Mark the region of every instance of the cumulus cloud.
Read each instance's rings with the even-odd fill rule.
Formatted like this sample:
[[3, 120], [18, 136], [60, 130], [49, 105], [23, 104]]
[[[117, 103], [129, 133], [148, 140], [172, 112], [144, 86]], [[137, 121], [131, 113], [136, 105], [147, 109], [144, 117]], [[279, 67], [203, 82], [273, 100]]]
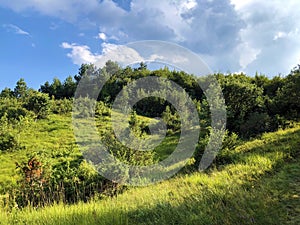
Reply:
[[99, 33], [97, 38], [104, 41], [108, 38], [107, 37], [105, 33], [101, 32], [102, 33]]
[[[239, 32], [241, 38], [242, 44], [237, 47], [240, 53], [240, 58], [241, 66], [248, 74], [254, 74], [256, 71], [264, 73], [268, 75], [276, 75], [279, 73], [287, 74], [299, 61], [300, 57], [300, 35], [299, 31], [300, 25], [300, 14], [297, 12], [300, 7], [300, 2], [292, 0], [286, 1], [275, 0], [273, 1], [268, 1], [248, 0], [246, 1], [230, 0], [234, 4], [239, 15], [245, 22], [247, 26]], [[244, 63], [247, 57], [249, 63]]]
[[71, 53], [68, 53], [67, 56], [72, 59], [73, 63], [77, 65], [80, 65], [86, 63], [94, 63], [98, 60], [100, 56], [92, 53], [89, 47], [85, 45], [79, 45], [74, 43], [70, 44], [66, 42], [65, 42], [61, 44], [61, 47], [65, 49], [71, 49]]
[[248, 6], [246, 5], [248, 5], [255, 2], [257, 0], [241, 0], [243, 1], [239, 0], [231, 0], [231, 4], [233, 4], [236, 9], [239, 10], [243, 9], [244, 8]]
[[102, 54], [92, 53], [89, 47], [85, 45], [79, 45], [74, 43], [70, 44], [66, 42], [61, 44], [61, 48], [67, 49], [71, 49], [71, 53], [66, 54], [70, 58], [71, 58], [74, 64], [79, 65], [86, 63], [92, 63], [99, 67], [103, 67], [108, 60], [116, 61], [121, 65], [127, 65], [133, 62], [139, 62], [144, 61], [144, 58], [140, 56], [138, 52], [133, 49], [123, 45], [118, 45], [106, 43], [102, 43]]
[[4, 24], [2, 25], [8, 32], [12, 32], [16, 34], [28, 36], [31, 36], [29, 32], [28, 32], [13, 24]]
[[239, 63], [241, 67], [242, 70], [246, 69], [249, 64], [250, 64], [257, 59], [257, 57], [261, 52], [261, 50], [259, 49], [255, 49], [249, 46], [250, 45], [246, 42], [241, 44], [236, 48], [239, 50], [238, 55], [240, 56]]
[[[240, 22], [235, 13], [232, 6], [228, 4], [228, 0], [220, 0], [216, 3], [210, 0], [163, 0], [143, 0], [145, 1], [133, 0], [130, 3], [130, 11], [125, 10], [118, 5], [128, 4], [130, 1], [116, 1], [102, 0], [104, 1], [90, 0], [85, 1], [77, 0], [67, 0], [63, 1], [57, 0], [46, 0], [14, 0], [8, 1], [0, 0], [0, 4], [18, 11], [33, 9], [45, 15], [53, 16], [88, 27], [97, 26], [108, 36], [124, 42], [147, 39], [164, 40], [172, 41], [200, 49], [199, 45], [205, 43], [205, 48], [203, 47], [202, 51], [207, 51], [207, 40], [220, 41], [226, 37], [228, 39], [229, 34], [234, 35], [235, 31], [230, 30], [233, 28], [238, 30], [240, 26]], [[215, 48], [227, 46], [228, 42], [222, 45], [214, 43], [210, 45]], [[218, 37], [222, 32], [222, 36]]]
[[[117, 26], [109, 27], [105, 29], [101, 25], [101, 30], [105, 30], [106, 34], [110, 35], [115, 35], [123, 44], [129, 41], [144, 40], [161, 40], [174, 42], [183, 45], [203, 56], [205, 59], [210, 58], [210, 64], [213, 68], [238, 70], [240, 66], [236, 61], [236, 56], [232, 58], [232, 54], [236, 51], [235, 47], [241, 43], [239, 32], [245, 25], [243, 21], [238, 15], [233, 6], [226, 0], [213, 1], [207, 0], [177, 0], [179, 1], [167, 0], [163, 1], [157, 0], [146, 0], [142, 1], [136, 0], [131, 1], [131, 11], [123, 15], [124, 19]], [[118, 31], [122, 30], [122, 37], [119, 36]], [[215, 56], [213, 61], [211, 56]], [[236, 62], [231, 61], [232, 59]]]
[[[0, 5], [10, 8], [16, 11], [34, 10], [44, 15], [56, 17], [75, 24], [80, 28], [101, 30], [98, 37], [105, 42], [112, 41], [116, 44], [121, 45], [131, 41], [146, 40], [161, 40], [174, 42], [187, 47], [202, 56], [215, 71], [229, 71], [234, 72], [242, 70], [251, 75], [257, 71], [272, 75], [279, 73], [288, 73], [293, 66], [299, 62], [300, 54], [300, 15], [298, 11], [300, 7], [300, 0], [275, 0], [271, 1], [249, 0], [145, 0], [105, 0], [101, 1], [95, 0], [67, 0], [63, 1], [59, 0], [0, 0]], [[86, 61], [95, 62], [103, 53], [98, 55], [92, 53], [88, 46], [65, 43], [64, 47], [70, 50], [69, 56], [77, 63]], [[102, 46], [104, 53], [110, 46], [106, 43]]]
[[117, 4], [110, 0], [105, 0], [101, 1], [95, 0], [84, 0], [86, 1], [78, 0], [25, 0], [0, 0], [0, 5], [15, 10], [13, 11], [20, 12], [26, 10], [33, 10], [43, 15], [51, 16], [60, 18], [69, 22], [77, 23], [83, 18], [90, 17], [88, 18], [92, 20], [103, 19], [102, 22], [111, 23], [117, 19], [126, 11], [117, 6]]
[[295, 29], [289, 32], [283, 32], [281, 31], [277, 32], [273, 39], [275, 41], [281, 39], [287, 38], [291, 38], [299, 36], [299, 30], [300, 29], [296, 28]]

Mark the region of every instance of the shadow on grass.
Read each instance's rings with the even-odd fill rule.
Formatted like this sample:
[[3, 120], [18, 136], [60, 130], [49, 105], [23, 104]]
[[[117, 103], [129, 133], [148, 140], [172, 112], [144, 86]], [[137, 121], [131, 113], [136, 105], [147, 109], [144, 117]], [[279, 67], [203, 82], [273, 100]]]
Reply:
[[[145, 224], [175, 224], [193, 224], [197, 225], [206, 224], [300, 224], [300, 212], [299, 189], [300, 180], [299, 176], [300, 170], [300, 128], [286, 132], [269, 134], [259, 140], [255, 140], [237, 148], [231, 155], [235, 159], [233, 164], [225, 165], [220, 169], [211, 171], [207, 174], [193, 175], [188, 178], [173, 179], [177, 182], [170, 181], [148, 188], [148, 195], [137, 188], [137, 192], [131, 191], [128, 199], [120, 197], [106, 201], [95, 202], [88, 206], [60, 206], [61, 210], [54, 206], [44, 210], [21, 214], [13, 219], [15, 224], [24, 224], [28, 223], [39, 224]], [[126, 202], [130, 197], [132, 202]], [[51, 211], [51, 216], [47, 213]], [[190, 178], [198, 178], [193, 180]]]
[[271, 175], [265, 175], [259, 180], [245, 185], [225, 186], [222, 192], [215, 189], [202, 189], [200, 194], [195, 193], [187, 197], [179, 205], [173, 206], [172, 201], [159, 203], [155, 207], [149, 208], [140, 208], [128, 213], [130, 224], [190, 224], [200, 225], [203, 224], [295, 224], [300, 224], [300, 200], [299, 196], [300, 190], [300, 180], [299, 176], [300, 172], [300, 160], [283, 166], [279, 172], [275, 172]]

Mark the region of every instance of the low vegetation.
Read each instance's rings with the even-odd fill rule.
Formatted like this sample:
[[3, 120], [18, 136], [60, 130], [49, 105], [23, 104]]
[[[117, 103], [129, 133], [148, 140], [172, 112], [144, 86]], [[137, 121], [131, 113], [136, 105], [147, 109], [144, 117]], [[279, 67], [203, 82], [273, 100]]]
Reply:
[[[227, 107], [227, 128], [222, 148], [210, 168], [204, 172], [198, 172], [198, 165], [212, 130], [209, 105], [203, 92], [197, 82], [200, 78], [179, 71], [171, 71], [167, 68], [151, 71], [143, 63], [136, 69], [128, 68], [122, 69], [115, 63], [110, 61], [102, 68], [97, 68], [93, 65], [81, 65], [78, 74], [62, 82], [57, 78], [42, 85], [39, 91], [28, 88], [24, 80], [20, 79], [13, 90], [6, 88], [0, 94], [0, 224], [244, 224], [300, 224], [300, 203], [299, 194], [300, 150], [299, 99], [300, 75], [299, 66], [293, 69], [287, 77], [276, 76], [271, 79], [259, 74], [251, 78], [243, 74], [214, 74], [221, 86]], [[158, 97], [148, 97], [134, 105], [128, 120], [119, 123], [129, 124], [129, 128], [136, 138], [144, 139], [150, 135], [150, 126], [160, 123], [159, 116], [166, 125], [166, 138], [152, 151], [134, 151], [118, 141], [112, 129], [111, 116], [118, 118], [122, 115], [116, 110], [112, 110], [112, 105], [118, 93], [123, 89], [129, 97], [133, 92], [126, 85], [146, 76], [156, 76], [166, 78], [175, 82], [185, 89], [191, 97], [199, 113], [200, 134], [194, 155], [180, 172], [171, 179], [145, 187], [128, 187], [107, 179], [97, 172], [95, 166], [87, 162], [83, 155], [84, 149], [78, 149], [79, 139], [75, 139], [72, 123], [72, 116], [81, 121], [85, 121], [83, 131], [95, 122], [102, 141], [107, 145], [110, 152], [121, 161], [133, 165], [149, 165], [165, 159], [173, 152], [179, 141], [181, 128], [180, 115], [170, 103]], [[108, 80], [99, 94], [95, 106], [95, 121], [83, 119], [93, 116], [93, 102], [88, 95], [83, 95], [77, 100], [81, 110], [73, 110], [75, 90], [82, 79], [89, 79], [99, 84], [103, 81], [103, 77]], [[172, 91], [180, 105], [184, 95], [179, 91]], [[82, 132], [82, 140], [91, 141], [86, 132]], [[145, 96], [141, 89], [137, 95]], [[164, 85], [169, 85], [167, 80]]]
[[10, 212], [2, 210], [0, 215], [1, 221], [13, 224], [196, 224], [299, 224], [300, 219], [299, 215], [300, 205], [299, 188], [300, 156], [299, 152], [300, 126], [294, 128], [266, 134], [260, 139], [247, 142], [231, 150], [228, 157], [232, 159], [232, 163], [225, 165], [219, 166], [204, 173], [194, 173], [187, 175], [182, 175], [152, 186], [140, 188], [132, 188], [124, 193], [112, 198], [106, 198], [101, 200], [95, 199], [86, 204], [82, 202], [72, 205], [57, 204], [41, 209], [26, 208], [22, 210], [12, 208]]

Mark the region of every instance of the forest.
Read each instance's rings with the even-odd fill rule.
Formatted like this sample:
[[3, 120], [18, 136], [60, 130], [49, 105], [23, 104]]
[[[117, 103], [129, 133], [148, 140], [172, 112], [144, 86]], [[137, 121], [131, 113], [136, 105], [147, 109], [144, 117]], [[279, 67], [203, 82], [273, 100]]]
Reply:
[[[166, 68], [151, 70], [142, 62], [135, 68], [127, 67], [122, 69], [116, 62], [108, 61], [102, 69], [92, 64], [83, 64], [76, 75], [67, 77], [64, 81], [56, 78], [41, 85], [38, 90], [28, 87], [24, 79], [19, 79], [13, 89], [6, 88], [0, 92], [0, 224], [103, 224], [279, 224], [300, 224], [299, 178], [300, 166], [300, 154], [299, 150], [300, 138], [300, 65], [294, 67], [288, 75], [270, 77], [260, 74], [249, 76], [243, 73], [225, 74], [218, 73], [210, 75], [217, 79], [225, 99], [227, 122], [221, 150], [207, 170], [199, 173], [198, 166], [212, 131], [210, 107], [205, 94], [198, 81], [205, 78]], [[198, 142], [193, 156], [175, 176], [168, 180], [144, 187], [132, 187], [108, 179], [100, 175], [95, 167], [86, 160], [75, 139], [72, 124], [72, 116], [81, 119], [92, 116], [90, 95], [80, 96], [79, 104], [82, 110], [74, 116], [74, 99], [81, 80], [90, 79], [96, 84], [88, 89], [97, 96], [94, 114], [100, 138], [108, 147], [111, 154], [130, 165], [147, 166], [164, 160], [173, 152], [180, 139], [181, 119], [175, 107], [164, 99], [157, 97], [147, 97], [135, 104], [127, 122], [135, 136], [143, 139], [150, 135], [149, 125], [160, 121], [156, 118], [162, 118], [167, 127], [167, 134], [163, 141], [151, 151], [135, 151], [123, 145], [114, 134], [111, 122], [113, 104], [120, 90], [125, 90], [127, 97], [132, 94], [128, 84], [145, 77], [157, 77], [164, 78], [177, 84], [187, 92], [197, 109], [201, 129]], [[173, 91], [179, 99], [184, 99], [181, 92]], [[103, 86], [99, 95], [97, 88], [102, 82]]]

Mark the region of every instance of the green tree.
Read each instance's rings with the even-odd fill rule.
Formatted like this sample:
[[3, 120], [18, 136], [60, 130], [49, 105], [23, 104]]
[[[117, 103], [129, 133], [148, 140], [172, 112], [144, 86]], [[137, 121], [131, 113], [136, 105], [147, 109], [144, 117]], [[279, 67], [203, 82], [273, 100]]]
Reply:
[[15, 97], [20, 98], [25, 98], [27, 93], [28, 89], [27, 85], [24, 79], [22, 77], [18, 82], [17, 80], [16, 87], [14, 89], [14, 93]]
[[276, 107], [277, 111], [277, 113], [284, 116], [289, 119], [295, 119], [300, 117], [300, 97], [299, 93], [300, 87], [300, 65], [296, 66], [286, 78], [283, 86], [277, 91], [277, 95], [274, 103]]
[[263, 89], [250, 81], [252, 79], [243, 74], [238, 75], [230, 75], [222, 77], [218, 77], [222, 86], [224, 96], [227, 108], [228, 130], [241, 133], [241, 129], [253, 113], [263, 113], [265, 110], [263, 93]]
[[74, 97], [74, 94], [76, 90], [76, 84], [71, 76], [70, 76], [68, 77], [67, 77], [62, 86], [63, 91], [62, 92], [62, 96], [65, 98], [70, 98]]
[[54, 95], [56, 99], [60, 99], [63, 95], [62, 93], [63, 89], [63, 86], [61, 82], [58, 78], [54, 78], [53, 81], [53, 83], [51, 85], [51, 89], [52, 95]]
[[87, 77], [95, 74], [96, 73], [96, 69], [95, 65], [91, 64], [82, 64], [77, 75], [74, 76], [74, 78], [77, 84], [78, 84], [83, 77]]
[[5, 88], [5, 89], [1, 91], [0, 96], [2, 98], [12, 98], [14, 95], [14, 91], [13, 91], [9, 88]]
[[49, 95], [51, 98], [54, 94], [52, 90], [52, 88], [49, 82], [47, 80], [44, 84], [43, 86], [42, 84], [39, 90], [40, 92], [49, 94]]
[[106, 63], [104, 68], [102, 69], [105, 69], [108, 74], [113, 75], [117, 73], [117, 72], [121, 70], [121, 69], [117, 63], [110, 60], [109, 59]]

